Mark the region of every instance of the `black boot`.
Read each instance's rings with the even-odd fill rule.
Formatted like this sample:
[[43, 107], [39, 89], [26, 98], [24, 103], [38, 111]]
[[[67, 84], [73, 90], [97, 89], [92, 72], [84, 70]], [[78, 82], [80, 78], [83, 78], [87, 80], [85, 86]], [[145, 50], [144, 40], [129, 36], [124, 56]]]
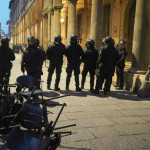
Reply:
[[55, 91], [60, 91], [59, 85], [60, 79], [60, 74], [58, 74], [56, 75], [55, 86]]
[[82, 91], [82, 89], [78, 87], [76, 87], [76, 92], [78, 92]]
[[85, 76], [82, 76], [81, 87], [83, 90], [84, 88], [84, 86], [86, 78]]
[[50, 84], [47, 84], [47, 90], [50, 90]]
[[67, 75], [66, 82], [66, 90], [68, 91], [69, 90], [69, 86], [71, 75]]
[[60, 88], [59, 87], [55, 87], [55, 91], [60, 91]]

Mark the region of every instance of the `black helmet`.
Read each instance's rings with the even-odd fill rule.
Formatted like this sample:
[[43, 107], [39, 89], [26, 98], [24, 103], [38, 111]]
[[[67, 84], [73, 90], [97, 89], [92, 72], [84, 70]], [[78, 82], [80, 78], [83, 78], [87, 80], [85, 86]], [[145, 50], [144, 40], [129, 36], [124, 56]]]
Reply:
[[125, 41], [121, 40], [120, 39], [118, 44], [125, 45], [127, 43]]
[[95, 44], [94, 40], [91, 39], [87, 41], [87, 45], [86, 43], [88, 49], [93, 49]]
[[77, 44], [78, 43], [77, 36], [76, 35], [72, 35], [70, 38], [70, 43], [73, 44]]
[[115, 44], [113, 39], [110, 37], [106, 37], [104, 41], [105, 44], [114, 45]]
[[60, 44], [62, 39], [60, 35], [58, 35], [54, 37], [54, 43], [56, 44]]
[[33, 45], [35, 45], [35, 37], [31, 36], [29, 36], [27, 40], [28, 40], [28, 44], [29, 42], [33, 42]]
[[9, 42], [10, 42], [9, 38], [3, 38], [1, 41], [1, 45], [7, 47], [5, 46], [9, 46]]
[[35, 38], [35, 45], [38, 46], [39, 46], [40, 42], [38, 38]]

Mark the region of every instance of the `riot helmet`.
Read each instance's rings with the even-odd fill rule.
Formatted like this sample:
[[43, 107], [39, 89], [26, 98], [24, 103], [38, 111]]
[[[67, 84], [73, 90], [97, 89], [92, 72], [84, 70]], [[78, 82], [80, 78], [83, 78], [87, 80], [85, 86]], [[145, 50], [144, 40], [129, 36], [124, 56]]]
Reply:
[[28, 42], [28, 46], [36, 45], [35, 44], [35, 38], [33, 36], [29, 36], [27, 40]]
[[115, 44], [113, 39], [111, 38], [113, 37], [107, 37], [104, 39], [104, 43], [110, 45], [114, 45]]
[[35, 38], [35, 45], [39, 47], [40, 42], [38, 38]]
[[121, 50], [125, 48], [126, 46], [126, 42], [122, 40], [119, 40], [118, 46], [119, 50]]
[[78, 43], [77, 36], [76, 35], [72, 35], [70, 38], [70, 44], [77, 44]]
[[10, 42], [9, 38], [3, 38], [1, 41], [1, 45], [5, 47], [8, 47], [9, 46], [9, 42]]
[[56, 44], [60, 44], [62, 39], [60, 35], [56, 35], [54, 38], [54, 43]]
[[88, 39], [86, 46], [87, 44], [87, 49], [94, 49], [95, 42], [93, 41], [95, 40], [90, 39], [89, 41]]

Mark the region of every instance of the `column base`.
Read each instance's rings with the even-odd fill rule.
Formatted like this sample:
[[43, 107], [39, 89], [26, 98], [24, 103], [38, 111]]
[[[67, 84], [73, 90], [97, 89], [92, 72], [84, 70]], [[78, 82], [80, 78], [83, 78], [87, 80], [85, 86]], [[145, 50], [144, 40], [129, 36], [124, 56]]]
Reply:
[[135, 93], [137, 94], [138, 92], [141, 88], [144, 83], [145, 85], [145, 79], [146, 71], [140, 70], [134, 68], [130, 68], [127, 73], [126, 71], [124, 75], [125, 77], [124, 76], [125, 81], [124, 79], [125, 83], [125, 89]]

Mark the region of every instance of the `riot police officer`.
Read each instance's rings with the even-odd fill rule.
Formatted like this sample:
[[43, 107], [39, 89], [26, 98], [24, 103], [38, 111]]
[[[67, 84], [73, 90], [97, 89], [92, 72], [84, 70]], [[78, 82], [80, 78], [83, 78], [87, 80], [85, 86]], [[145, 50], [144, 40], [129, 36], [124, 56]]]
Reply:
[[40, 86], [40, 82], [42, 73], [43, 75], [42, 68], [43, 62], [45, 59], [43, 56], [41, 49], [38, 48], [35, 44], [35, 38], [33, 36], [29, 36], [27, 40], [28, 40], [28, 47], [24, 53], [23, 56], [21, 64], [21, 71], [24, 73], [26, 69], [28, 75], [32, 76], [34, 81], [35, 87], [36, 85], [39, 90]]
[[[11, 72], [12, 66], [12, 62], [10, 62], [15, 60], [15, 56], [13, 50], [9, 48], [9, 40], [8, 38], [4, 38], [1, 40], [0, 55], [0, 83], [1, 85], [5, 85], [4, 90], [5, 94], [7, 91], [7, 84], [9, 84], [9, 80]], [[0, 92], [2, 92], [2, 86], [0, 86]]]
[[114, 75], [115, 67], [116, 64], [119, 59], [119, 54], [117, 50], [115, 49], [114, 44], [114, 40], [110, 37], [106, 37], [104, 41], [105, 45], [101, 50], [101, 51], [98, 58], [97, 65], [98, 67], [99, 65], [99, 70], [97, 76], [96, 86], [95, 91], [96, 94], [99, 94], [99, 91], [102, 86], [104, 79], [107, 81], [105, 81], [104, 90], [104, 94], [108, 94], [107, 93], [110, 89], [110, 88], [112, 81], [112, 76]]
[[98, 52], [95, 48], [94, 46], [95, 44], [94, 40], [90, 39], [91, 40], [88, 40], [86, 44], [87, 50], [84, 51], [84, 56], [83, 54], [82, 60], [84, 63], [83, 72], [82, 70], [82, 75], [81, 88], [84, 89], [84, 85], [88, 71], [90, 74], [90, 91], [92, 92], [95, 90], [93, 89], [94, 83], [94, 77], [96, 68], [96, 64], [98, 57], [99, 53]]
[[68, 63], [67, 66], [66, 73], [67, 71], [66, 86], [66, 90], [69, 90], [69, 87], [70, 79], [72, 75], [72, 71], [74, 71], [75, 79], [76, 87], [76, 91], [80, 91], [82, 90], [79, 86], [79, 78], [80, 70], [81, 58], [83, 55], [83, 51], [82, 47], [78, 44], [77, 36], [76, 35], [72, 35], [70, 38], [70, 45], [67, 46], [66, 51], [66, 55]]
[[117, 61], [116, 71], [117, 75], [117, 79], [115, 87], [117, 87], [117, 89], [123, 89], [124, 77], [124, 71], [125, 65], [125, 61], [127, 54], [126, 48], [125, 43], [126, 45], [125, 41], [121, 40], [120, 39], [118, 44], [117, 44], [119, 52], [119, 58], [120, 58], [118, 62]]
[[38, 38], [35, 38], [35, 45], [40, 49], [41, 53], [43, 56], [43, 60], [46, 60], [46, 56], [45, 52], [42, 48], [42, 46], [40, 46], [40, 42]]
[[60, 78], [62, 70], [63, 60], [63, 55], [64, 55], [66, 50], [64, 44], [61, 43], [61, 39], [62, 40], [60, 36], [61, 35], [56, 35], [58, 36], [55, 36], [54, 40], [54, 44], [53, 44], [48, 47], [46, 55], [48, 60], [50, 60], [50, 65], [48, 71], [47, 87], [48, 91], [50, 88], [52, 77], [53, 74], [55, 69], [56, 69], [56, 74], [55, 87], [55, 91], [59, 91], [60, 90], [59, 86]]

